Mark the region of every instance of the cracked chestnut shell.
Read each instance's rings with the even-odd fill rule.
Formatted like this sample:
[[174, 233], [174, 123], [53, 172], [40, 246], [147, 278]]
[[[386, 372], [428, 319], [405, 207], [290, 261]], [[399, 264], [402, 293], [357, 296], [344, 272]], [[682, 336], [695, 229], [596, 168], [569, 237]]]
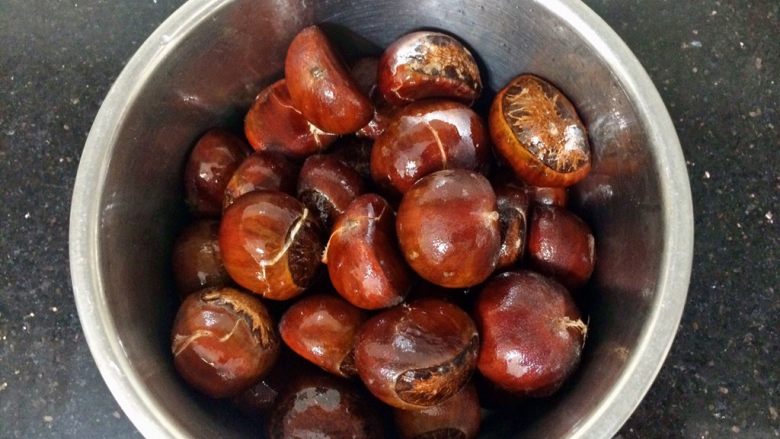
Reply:
[[283, 155], [268, 151], [256, 151], [244, 160], [233, 174], [226, 188], [223, 203], [223, 208], [229, 207], [237, 198], [246, 193], [258, 190], [268, 190], [279, 191], [294, 195], [297, 176], [297, 167]]
[[573, 105], [563, 93], [545, 80], [532, 75], [522, 75], [515, 78], [498, 93], [491, 106], [489, 116], [489, 132], [496, 150], [519, 177], [529, 184], [537, 186], [568, 187], [582, 180], [591, 169], [591, 155], [587, 132]]
[[352, 201], [365, 191], [365, 184], [362, 178], [355, 170], [338, 159], [330, 155], [315, 155], [307, 158], [302, 167], [299, 176], [297, 190], [297, 196], [320, 221], [324, 229], [329, 231], [334, 223], [344, 212]]
[[337, 134], [346, 134], [353, 133], [367, 124], [373, 116], [373, 106], [370, 100], [359, 88], [325, 34], [316, 26], [309, 26], [298, 33], [289, 46], [285, 61], [285, 75], [290, 96], [294, 107], [299, 109], [306, 119], [324, 131]]
[[527, 224], [529, 215], [530, 197], [525, 189], [508, 184], [494, 185], [501, 229], [501, 245], [497, 265], [498, 269], [508, 268], [521, 260], [526, 247], [527, 237]]
[[355, 368], [353, 346], [358, 329], [367, 317], [365, 313], [340, 298], [326, 295], [316, 295], [304, 298], [292, 305], [283, 315], [279, 324], [279, 331], [284, 342], [297, 354], [325, 370], [331, 373], [345, 377], [354, 376], [357, 372]]
[[419, 179], [433, 172], [444, 169], [466, 169], [476, 171], [483, 171], [491, 158], [490, 148], [486, 130], [482, 120], [476, 113], [464, 105], [453, 101], [433, 100], [410, 104], [397, 112], [385, 131], [375, 142], [371, 156], [371, 173], [374, 180], [380, 185], [397, 193], [403, 194]]
[[172, 269], [178, 294], [182, 299], [192, 292], [208, 287], [226, 286], [232, 282], [223, 264], [218, 242], [219, 222], [215, 220], [199, 220], [187, 226], [177, 238], [173, 248], [172, 257]]
[[394, 211], [385, 199], [375, 194], [366, 194], [355, 199], [337, 222], [330, 237], [326, 250], [325, 258], [331, 282], [340, 295], [355, 306], [366, 309], [377, 309], [396, 305], [403, 301], [411, 287], [412, 275], [397, 247], [394, 225]]
[[495, 193], [487, 180], [481, 175], [471, 171], [455, 169], [439, 171], [422, 178], [404, 195], [399, 207], [396, 224], [398, 238], [402, 252], [408, 264], [422, 277], [432, 283], [449, 288], [462, 288], [476, 285], [484, 281], [496, 269], [501, 243], [501, 233]]
[[502, 273], [485, 284], [477, 299], [474, 314], [481, 335], [478, 368], [482, 375], [501, 388], [520, 395], [537, 396], [546, 396], [555, 392], [575, 369], [579, 363], [587, 327], [569, 293], [561, 284], [540, 274], [528, 271]]
[[219, 242], [225, 268], [234, 281], [245, 288], [268, 299], [285, 300], [300, 294], [310, 284], [319, 265], [322, 249], [322, 245], [319, 227], [311, 212], [301, 202], [287, 194], [275, 191], [254, 191], [240, 197], [225, 211], [220, 225]]
[[476, 364], [479, 338], [474, 322], [462, 309], [446, 301], [435, 299], [422, 299], [391, 308], [373, 317], [364, 324], [359, 332], [355, 347], [355, 359], [359, 376], [371, 393], [385, 403], [397, 408], [416, 410], [440, 404], [455, 394], [468, 382]]
[[381, 56], [378, 68], [378, 87], [386, 101], [394, 105], [403, 105], [410, 102], [426, 98], [443, 97], [457, 100], [469, 105], [477, 99], [482, 90], [482, 83], [478, 66], [472, 54], [456, 39], [448, 35], [436, 32], [421, 31], [407, 34], [392, 43]]
[[405, 410], [393, 409], [395, 424], [402, 439], [472, 439], [477, 436], [481, 420], [480, 405], [476, 389], [474, 385], [470, 383], [453, 396], [439, 405], [419, 410]]
[[206, 289], [188, 296], [179, 308], [172, 330], [172, 350], [175, 368], [185, 381], [199, 391], [213, 398], [221, 398], [233, 396], [249, 388], [270, 371], [277, 358], [279, 350], [279, 339], [273, 322], [266, 309], [259, 299], [232, 288]]

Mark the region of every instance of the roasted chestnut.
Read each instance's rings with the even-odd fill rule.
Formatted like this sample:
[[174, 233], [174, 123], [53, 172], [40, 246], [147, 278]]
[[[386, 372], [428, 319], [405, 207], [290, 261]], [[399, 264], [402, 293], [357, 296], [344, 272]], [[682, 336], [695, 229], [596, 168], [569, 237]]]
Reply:
[[329, 231], [334, 223], [344, 212], [354, 199], [365, 191], [365, 184], [359, 173], [335, 157], [328, 155], [314, 155], [306, 159], [301, 170], [298, 181], [297, 192], [298, 197], [321, 222], [324, 229]]
[[220, 226], [219, 243], [226, 270], [238, 284], [268, 299], [285, 300], [300, 294], [310, 283], [320, 262], [322, 245], [319, 226], [309, 210], [299, 201], [285, 193], [274, 191], [254, 191], [242, 196], [226, 209]]
[[397, 409], [393, 410], [396, 427], [402, 439], [434, 439], [439, 438], [472, 439], [477, 436], [481, 420], [480, 407], [476, 389], [473, 384], [468, 384], [452, 397], [446, 400], [442, 404], [420, 410], [405, 410]]
[[337, 297], [325, 295], [314, 295], [302, 299], [291, 306], [280, 319], [279, 329], [282, 339], [297, 354], [327, 371], [347, 378], [356, 374], [353, 349], [356, 333], [366, 317], [364, 312]]
[[280, 154], [268, 151], [257, 151], [245, 159], [235, 171], [226, 188], [224, 196], [223, 208], [230, 206], [237, 198], [246, 193], [258, 190], [268, 190], [279, 191], [294, 195], [297, 176], [297, 166]]
[[251, 150], [242, 139], [224, 129], [214, 128], [202, 135], [191, 152], [185, 167], [184, 180], [186, 203], [193, 214], [200, 216], [219, 216], [222, 211], [223, 198], [227, 184], [235, 170], [245, 158]]
[[422, 299], [388, 309], [368, 320], [359, 331], [355, 347], [355, 357], [358, 374], [371, 393], [384, 402], [394, 407], [404, 409], [420, 409], [441, 404], [454, 395], [468, 382], [476, 362], [479, 337], [473, 321], [462, 309], [446, 301], [435, 299]]
[[366, 309], [376, 309], [396, 305], [405, 299], [411, 285], [412, 275], [405, 264], [396, 244], [394, 224], [394, 213], [387, 201], [375, 194], [366, 194], [355, 199], [336, 223], [326, 248], [325, 259], [332, 284], [339, 294], [355, 306]]
[[533, 210], [529, 228], [528, 250], [530, 262], [535, 269], [541, 272], [553, 277], [570, 289], [575, 289], [584, 285], [590, 277], [593, 271], [595, 263], [595, 241], [589, 226], [577, 216], [566, 209], [555, 206], [536, 205]]
[[395, 193], [403, 194], [419, 179], [433, 172], [444, 169], [467, 169], [477, 171], [483, 171], [491, 157], [491, 153], [486, 131], [481, 118], [473, 111], [464, 105], [450, 101], [435, 100], [414, 103], [398, 111], [383, 133], [376, 141], [372, 150], [371, 161], [371, 173], [374, 180], [383, 187], [391, 190]]
[[496, 269], [501, 243], [501, 232], [495, 194], [489, 182], [481, 175], [471, 171], [456, 169], [439, 171], [422, 178], [404, 195], [399, 208], [396, 225], [401, 250], [407, 262], [419, 275], [430, 282], [449, 288], [462, 288], [476, 285], [484, 281]]
[[497, 202], [502, 238], [497, 265], [498, 269], [508, 268], [520, 260], [525, 250], [527, 238], [527, 220], [529, 215], [530, 198], [528, 193], [524, 188], [506, 184], [494, 186]]
[[172, 351], [176, 369], [186, 382], [199, 391], [213, 398], [220, 398], [233, 396], [249, 388], [269, 372], [277, 358], [279, 350], [279, 340], [274, 323], [259, 299], [235, 289], [226, 287], [206, 290], [188, 296], [180, 306], [172, 329]]
[[482, 84], [479, 69], [472, 54], [456, 39], [448, 35], [436, 32], [420, 31], [405, 35], [390, 45], [380, 58], [378, 70], [378, 86], [386, 100], [395, 105], [403, 105], [410, 102], [426, 98], [442, 97], [454, 99], [470, 105], [475, 101], [482, 91]]
[[475, 319], [480, 330], [481, 340], [478, 364], [480, 373], [501, 388], [519, 394], [531, 396], [546, 396], [555, 392], [578, 365], [587, 329], [573, 300], [565, 288], [555, 281], [530, 271], [502, 273], [489, 281], [480, 292], [475, 305]]
[[219, 222], [212, 220], [199, 220], [186, 227], [177, 238], [173, 248], [172, 261], [172, 269], [178, 294], [182, 299], [190, 293], [204, 288], [229, 285], [232, 281], [224, 267], [221, 256], [218, 242]]
[[316, 26], [309, 26], [298, 33], [289, 46], [285, 62], [285, 73], [288, 88], [293, 105], [300, 110], [306, 119], [324, 131], [339, 134], [353, 133], [367, 124], [373, 116], [373, 107], [368, 97], [361, 91], [324, 33]]
[[499, 92], [493, 101], [489, 115], [489, 130], [495, 149], [517, 174], [528, 184], [538, 186], [568, 187], [578, 182], [587, 175], [591, 167], [590, 148], [587, 132], [574, 107], [562, 92], [546, 81], [533, 75], [522, 75], [515, 78]]

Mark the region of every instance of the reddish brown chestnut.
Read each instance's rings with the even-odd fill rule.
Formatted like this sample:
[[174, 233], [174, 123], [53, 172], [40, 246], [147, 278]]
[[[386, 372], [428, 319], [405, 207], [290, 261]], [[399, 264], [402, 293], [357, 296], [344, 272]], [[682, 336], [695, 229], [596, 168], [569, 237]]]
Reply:
[[220, 228], [219, 243], [226, 270], [238, 284], [268, 299], [285, 300], [300, 294], [310, 283], [320, 262], [322, 247], [319, 227], [311, 212], [295, 198], [281, 192], [269, 191], [254, 191], [240, 197], [225, 211]]
[[422, 178], [404, 195], [399, 208], [396, 224], [400, 247], [407, 262], [419, 275], [430, 282], [450, 288], [462, 288], [476, 285], [484, 281], [496, 268], [501, 242], [501, 233], [495, 193], [487, 180], [481, 175], [471, 171], [457, 169], [439, 171]]
[[327, 155], [315, 155], [306, 159], [300, 172], [297, 189], [297, 196], [321, 222], [325, 230], [330, 230], [333, 224], [344, 212], [352, 201], [365, 191], [365, 184], [362, 178], [356, 171], [333, 156]]
[[411, 285], [412, 275], [405, 264], [396, 244], [394, 225], [394, 213], [387, 201], [375, 194], [366, 194], [354, 200], [346, 211], [338, 220], [330, 237], [326, 250], [325, 259], [332, 284], [339, 294], [355, 306], [366, 309], [377, 309], [399, 304], [407, 294]]
[[294, 352], [328, 372], [345, 377], [356, 375], [353, 349], [356, 333], [366, 317], [364, 312], [337, 297], [325, 295], [316, 295], [304, 298], [291, 306], [285, 313], [280, 321], [279, 328], [282, 339]]
[[529, 212], [530, 198], [526, 190], [512, 185], [505, 184], [494, 186], [496, 196], [500, 222], [502, 240], [498, 259], [497, 268], [501, 269], [510, 267], [521, 259], [525, 250], [527, 238], [527, 221]]
[[378, 74], [378, 86], [386, 100], [395, 105], [403, 105], [410, 102], [426, 98], [441, 97], [454, 99], [470, 105], [475, 101], [482, 91], [482, 84], [479, 69], [471, 53], [456, 39], [448, 35], [436, 32], [422, 31], [408, 34], [395, 41], [385, 51], [379, 61]]
[[316, 26], [309, 26], [298, 33], [289, 46], [285, 62], [285, 73], [288, 89], [294, 106], [311, 122], [324, 131], [339, 134], [353, 133], [367, 124], [373, 116], [373, 107], [367, 96], [361, 91], [324, 33]]
[[356, 171], [363, 179], [367, 181], [371, 178], [370, 169], [370, 160], [373, 143], [370, 139], [354, 137], [355, 136], [344, 136], [333, 147], [329, 154]]
[[185, 381], [199, 391], [214, 398], [233, 396], [249, 388], [270, 371], [278, 356], [279, 340], [274, 323], [259, 299], [232, 288], [206, 289], [188, 296], [179, 308], [172, 330], [172, 350], [175, 367]]
[[281, 154], [268, 151], [257, 151], [245, 159], [235, 171], [226, 188], [223, 203], [223, 208], [230, 206], [237, 198], [246, 193], [258, 190], [266, 190], [279, 191], [294, 195], [297, 176], [297, 167]]
[[529, 186], [527, 189], [533, 203], [553, 206], [566, 207], [568, 200], [568, 192], [566, 188], [560, 187], [549, 187]]
[[561, 187], [571, 186], [584, 178], [591, 168], [590, 149], [587, 132], [571, 102], [555, 87], [542, 79], [532, 75], [522, 75], [515, 78], [497, 94], [491, 106], [489, 117], [490, 135], [497, 151], [519, 177], [531, 185]]
[[479, 294], [475, 308], [475, 316], [482, 340], [479, 354], [478, 369], [485, 377], [502, 388], [518, 394], [534, 396], [546, 396], [555, 392], [578, 365], [587, 328], [574, 302], [564, 287], [553, 280], [529, 271], [501, 273], [487, 283]]
[[435, 299], [422, 299], [389, 309], [375, 316], [365, 323], [359, 332], [355, 348], [355, 356], [358, 373], [364, 384], [377, 398], [394, 407], [404, 409], [419, 409], [440, 404], [458, 392], [468, 381], [475, 367], [479, 338], [474, 323], [468, 315], [458, 307], [446, 301]]
[[315, 153], [322, 151], [337, 139], [337, 135], [326, 132], [309, 122], [292, 104], [286, 80], [282, 79], [265, 88], [256, 98], [245, 118], [244, 125], [245, 134], [249, 142], [255, 150], [274, 151], [296, 159], [303, 158]]
[[529, 230], [528, 251], [530, 261], [533, 267], [539, 271], [555, 278], [570, 289], [575, 289], [584, 285], [590, 277], [593, 271], [595, 262], [595, 241], [591, 231], [587, 224], [574, 214], [563, 208], [552, 206], [536, 205], [533, 210]]
[[464, 439], [472, 439], [477, 436], [481, 420], [480, 407], [476, 389], [473, 384], [468, 384], [459, 392], [439, 405], [419, 410], [403, 410], [397, 409], [393, 410], [396, 427], [402, 439], [432, 439], [441, 438]]
[[225, 189], [233, 173], [251, 150], [242, 139], [223, 129], [216, 128], [208, 131], [202, 135], [191, 152], [186, 164], [184, 176], [186, 203], [194, 214], [202, 216], [219, 216], [222, 210], [222, 206]]
[[371, 173], [374, 180], [380, 185], [402, 195], [419, 179], [433, 172], [444, 169], [465, 169], [480, 171], [484, 169], [491, 157], [490, 149], [486, 131], [481, 118], [469, 108], [456, 102], [439, 100], [419, 102], [411, 104], [397, 112], [385, 131], [376, 141], [371, 155]]
[[173, 248], [172, 267], [174, 278], [178, 294], [182, 299], [190, 293], [204, 288], [229, 285], [232, 281], [226, 271], [222, 260], [218, 242], [219, 222], [211, 220], [199, 220], [186, 227], [177, 238]]

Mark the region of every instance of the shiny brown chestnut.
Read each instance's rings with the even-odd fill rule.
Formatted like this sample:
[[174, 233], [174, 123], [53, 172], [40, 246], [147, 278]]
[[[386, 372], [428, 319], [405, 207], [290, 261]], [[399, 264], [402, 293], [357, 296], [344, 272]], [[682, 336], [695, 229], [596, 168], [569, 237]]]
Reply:
[[403, 194], [419, 179], [433, 172], [444, 169], [465, 169], [483, 172], [491, 157], [487, 133], [481, 118], [474, 111], [463, 105], [454, 101], [433, 100], [410, 104], [397, 112], [385, 131], [376, 141], [372, 150], [371, 161], [371, 173], [374, 180], [381, 186], [398, 194]]
[[566, 209], [555, 206], [536, 205], [533, 210], [529, 227], [528, 251], [530, 263], [535, 269], [556, 279], [570, 289], [575, 289], [584, 285], [590, 277], [593, 271], [595, 263], [595, 240], [591, 231], [587, 224], [577, 216]]
[[352, 136], [343, 136], [339, 141], [334, 144], [329, 154], [356, 171], [365, 181], [371, 180], [370, 167], [370, 159], [373, 142], [369, 139]]
[[315, 155], [307, 158], [300, 171], [297, 188], [297, 196], [320, 221], [324, 229], [329, 231], [334, 223], [344, 212], [352, 201], [365, 191], [365, 184], [359, 173], [335, 157], [328, 155]]
[[528, 192], [522, 188], [507, 184], [493, 186], [496, 196], [502, 238], [497, 265], [497, 270], [510, 267], [522, 259], [526, 246], [527, 236], [527, 223], [529, 215], [530, 199]]
[[259, 299], [236, 289], [226, 287], [206, 290], [188, 296], [179, 308], [172, 330], [172, 351], [176, 369], [186, 382], [199, 391], [213, 398], [231, 397], [252, 386], [271, 370], [277, 358], [280, 344], [274, 323]]
[[223, 196], [227, 185], [232, 175], [251, 150], [243, 140], [226, 130], [215, 128], [208, 131], [200, 137], [189, 156], [184, 173], [185, 200], [191, 212], [199, 216], [219, 216], [222, 211]]
[[416, 410], [441, 404], [454, 395], [468, 382], [476, 364], [479, 338], [474, 322], [462, 309], [446, 301], [435, 299], [421, 299], [388, 309], [368, 320], [359, 331], [355, 347], [355, 359], [359, 376], [371, 393], [385, 403], [397, 408]]
[[222, 260], [218, 242], [219, 222], [214, 220], [199, 220], [187, 226], [180, 234], [175, 241], [172, 254], [172, 269], [177, 291], [181, 299], [193, 292], [208, 287], [213, 287], [229, 285], [232, 281], [224, 267]]
[[410, 266], [422, 277], [430, 282], [449, 288], [462, 288], [476, 285], [484, 281], [496, 269], [501, 243], [501, 232], [495, 194], [489, 182], [481, 175], [471, 171], [455, 169], [439, 171], [422, 178], [405, 194], [399, 207], [396, 224], [398, 238], [403, 255]]
[[306, 119], [324, 131], [337, 134], [353, 133], [367, 124], [373, 116], [373, 107], [368, 97], [361, 91], [324, 33], [316, 26], [309, 26], [298, 33], [290, 44], [285, 61], [285, 73], [288, 88], [293, 105], [300, 110]]
[[331, 373], [345, 377], [356, 375], [353, 350], [355, 337], [360, 326], [367, 317], [365, 313], [338, 297], [323, 295], [314, 295], [302, 299], [291, 306], [282, 317], [279, 324], [279, 331], [284, 342], [297, 354], [325, 370]]
[[566, 289], [554, 280], [530, 271], [505, 272], [493, 278], [484, 286], [477, 299], [474, 313], [482, 340], [479, 354], [478, 367], [481, 374], [500, 387], [517, 394], [532, 396], [546, 396], [555, 392], [578, 365], [587, 329], [574, 302]]
[[475, 101], [482, 91], [482, 83], [478, 66], [472, 54], [456, 39], [448, 35], [436, 32], [421, 31], [404, 35], [389, 46], [380, 58], [378, 70], [378, 86], [386, 100], [395, 105], [403, 105], [410, 102], [426, 98], [442, 97], [454, 99], [469, 105]]
[[494, 98], [489, 115], [489, 125], [490, 135], [496, 150], [519, 177], [528, 184], [538, 186], [567, 187], [581, 181], [591, 169], [591, 155], [587, 132], [573, 105], [563, 93], [545, 80], [532, 75], [520, 75], [508, 83]]
[[434, 439], [438, 438], [471, 439], [477, 437], [481, 420], [480, 405], [476, 389], [473, 384], [468, 384], [453, 396], [439, 405], [419, 410], [408, 410], [394, 409], [393, 413], [396, 427], [402, 439]]
[[396, 305], [403, 301], [409, 290], [412, 280], [412, 275], [397, 247], [394, 225], [394, 211], [387, 201], [375, 194], [366, 194], [355, 199], [336, 223], [326, 248], [325, 259], [332, 284], [341, 296], [355, 306], [366, 309], [377, 309]]
[[285, 300], [300, 294], [310, 283], [320, 262], [322, 245], [319, 227], [311, 212], [299, 201], [287, 194], [275, 191], [254, 191], [240, 197], [225, 211], [220, 228], [219, 243], [226, 270], [238, 284], [268, 299]]
[[223, 203], [223, 209], [229, 207], [237, 198], [246, 193], [258, 190], [269, 190], [285, 192], [291, 195], [295, 195], [298, 167], [284, 156], [278, 153], [267, 151], [256, 151], [244, 160], [233, 174], [226, 188]]

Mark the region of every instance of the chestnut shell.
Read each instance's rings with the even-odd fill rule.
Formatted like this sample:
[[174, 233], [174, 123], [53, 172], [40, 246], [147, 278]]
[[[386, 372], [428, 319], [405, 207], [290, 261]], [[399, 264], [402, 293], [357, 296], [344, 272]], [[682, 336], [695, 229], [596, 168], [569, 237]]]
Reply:
[[409, 410], [393, 409], [395, 423], [401, 439], [473, 439], [478, 435], [481, 419], [480, 404], [475, 386], [469, 383], [457, 393], [439, 405], [417, 410]]

